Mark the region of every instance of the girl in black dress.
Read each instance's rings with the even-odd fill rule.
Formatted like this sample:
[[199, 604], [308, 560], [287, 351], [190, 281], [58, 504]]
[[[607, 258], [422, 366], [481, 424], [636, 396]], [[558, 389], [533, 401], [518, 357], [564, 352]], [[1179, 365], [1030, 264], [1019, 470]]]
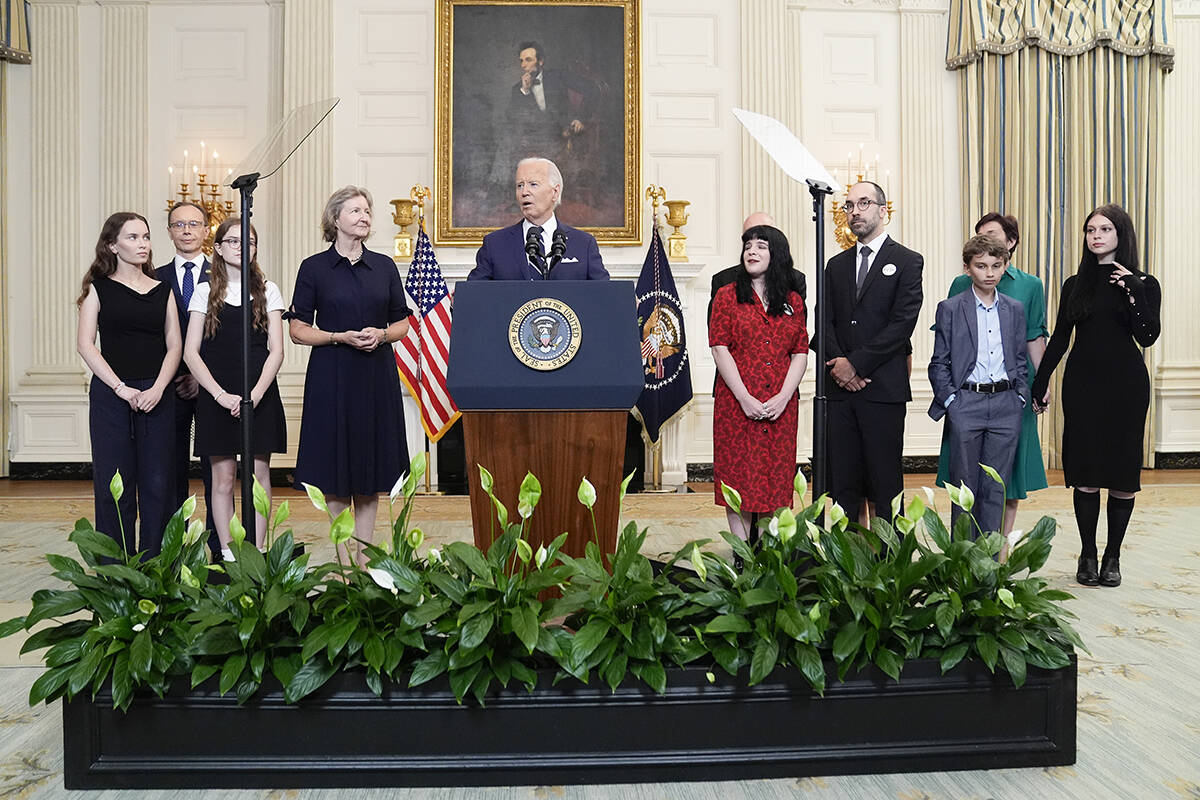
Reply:
[[[230, 529], [238, 455], [241, 451], [240, 409], [242, 320], [241, 295], [241, 259], [240, 218], [232, 217], [222, 222], [214, 235], [214, 252], [208, 282], [198, 284], [189, 305], [191, 317], [184, 349], [184, 360], [202, 388], [196, 407], [195, 453], [199, 456], [208, 456], [211, 464], [213, 517], [224, 560], [232, 560]], [[250, 291], [252, 300], [251, 375], [258, 375], [250, 394], [254, 405], [253, 435], [254, 473], [270, 498], [270, 453], [286, 451], [286, 420], [276, 380], [283, 359], [282, 296], [275, 283], [266, 280], [256, 260], [256, 233], [251, 226], [250, 257]], [[256, 513], [255, 540], [259, 547], [264, 546], [267, 520]]]
[[[1094, 210], [1084, 222], [1084, 250], [1077, 273], [1063, 284], [1055, 328], [1031, 389], [1035, 404], [1047, 404], [1049, 379], [1070, 345], [1061, 391], [1064, 419], [1062, 450], [1066, 485], [1074, 487], [1074, 509], [1082, 541], [1076, 578], [1081, 585], [1120, 586], [1119, 551], [1140, 485], [1144, 426], [1149, 403], [1149, 379], [1139, 346], [1149, 347], [1159, 338], [1161, 292], [1157, 280], [1138, 269], [1137, 242], [1131, 219], [1121, 207], [1109, 203]], [[1099, 488], [1109, 489], [1107, 505], [1108, 540], [1098, 567], [1096, 533], [1100, 505]]]
[[[84, 277], [78, 304], [77, 350], [93, 375], [89, 392], [89, 425], [92, 453], [96, 528], [120, 542], [128, 555], [141, 550], [152, 556], [160, 552], [163, 533], [172, 510], [174, 434], [174, 392], [168, 390], [179, 363], [181, 347], [179, 323], [168, 284], [157, 281], [151, 263], [150, 232], [145, 218], [133, 212], [116, 212], [105, 221], [95, 248], [95, 258]], [[109, 484], [119, 470], [124, 490], [114, 505]], [[135, 535], [135, 520], [141, 516], [140, 538]], [[98, 332], [104, 349], [96, 346]]]

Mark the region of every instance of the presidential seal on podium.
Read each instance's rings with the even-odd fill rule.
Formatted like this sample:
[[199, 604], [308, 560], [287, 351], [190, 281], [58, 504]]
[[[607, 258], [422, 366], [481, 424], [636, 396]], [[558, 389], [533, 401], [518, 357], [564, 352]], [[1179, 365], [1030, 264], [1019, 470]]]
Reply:
[[543, 371], [558, 369], [571, 361], [577, 353], [581, 342], [582, 331], [578, 316], [565, 302], [551, 298], [537, 298], [527, 302], [517, 309], [509, 323], [509, 342], [513, 353], [522, 363], [531, 368]]

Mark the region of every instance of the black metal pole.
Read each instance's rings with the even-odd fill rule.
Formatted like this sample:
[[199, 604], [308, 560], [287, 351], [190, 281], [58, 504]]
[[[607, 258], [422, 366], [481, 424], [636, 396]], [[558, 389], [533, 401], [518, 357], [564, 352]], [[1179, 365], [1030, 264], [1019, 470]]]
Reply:
[[815, 383], [812, 468], [813, 472], [812, 493], [814, 500], [828, 491], [828, 461], [827, 438], [828, 414], [826, 390], [828, 378], [828, 372], [825, 366], [825, 344], [823, 324], [826, 318], [825, 267], [824, 251], [825, 247], [824, 206], [826, 196], [833, 194], [832, 186], [810, 178], [807, 182], [813, 201], [813, 209], [816, 235], [815, 254], [816, 269], [815, 278], [816, 307], [815, 338]]
[[251, 395], [255, 377], [251, 375], [250, 347], [253, 319], [250, 285], [251, 257], [251, 232], [250, 219], [252, 215], [253, 194], [260, 173], [252, 173], [238, 177], [231, 185], [240, 191], [241, 279], [242, 334], [242, 376], [240, 414], [242, 441], [241, 453], [242, 467], [242, 492], [241, 519], [251, 541], [256, 543], [256, 525], [253, 494], [254, 459], [253, 448], [253, 403]]

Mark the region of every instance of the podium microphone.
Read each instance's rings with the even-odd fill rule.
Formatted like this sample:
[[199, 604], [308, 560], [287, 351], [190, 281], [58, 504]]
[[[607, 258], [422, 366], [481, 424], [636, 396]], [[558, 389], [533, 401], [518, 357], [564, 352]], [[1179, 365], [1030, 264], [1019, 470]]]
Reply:
[[529, 230], [527, 234], [524, 248], [531, 264], [538, 268], [544, 279], [547, 275], [548, 271], [542, 249], [541, 235], [540, 228], [534, 227]]
[[557, 228], [553, 235], [548, 267], [548, 271], [552, 270], [562, 259], [565, 253], [567, 246], [567, 239], [566, 235], [561, 228]]

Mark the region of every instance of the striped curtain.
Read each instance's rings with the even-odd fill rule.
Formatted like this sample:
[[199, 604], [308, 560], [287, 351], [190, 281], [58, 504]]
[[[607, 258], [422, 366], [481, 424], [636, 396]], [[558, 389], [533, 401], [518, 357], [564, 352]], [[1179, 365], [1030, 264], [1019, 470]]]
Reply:
[[[1143, 270], [1155, 274], [1161, 262], [1157, 208], [1162, 180], [1160, 118], [1165, 75], [1173, 68], [1173, 20], [1170, 0], [951, 0], [946, 68], [959, 71], [964, 219], [970, 223], [992, 210], [1015, 215], [1021, 224], [1021, 238], [1014, 264], [1043, 280], [1052, 327], [1062, 282], [1076, 270], [1082, 250], [1082, 223], [1089, 210], [1109, 201], [1120, 204], [1130, 213], [1139, 235]], [[1061, 404], [1053, 403], [1054, 413], [1043, 416], [1041, 435], [1049, 467], [1061, 468]], [[1153, 438], [1146, 435], [1145, 462], [1153, 467]], [[1154, 393], [1154, 351], [1145, 352]], [[1057, 398], [1062, 367], [1057, 370], [1053, 391]], [[1146, 432], [1152, 431], [1153, 402]]]
[[25, 0], [0, 0], [0, 61], [8, 61], [28, 64], [31, 60], [28, 25], [29, 5]]

